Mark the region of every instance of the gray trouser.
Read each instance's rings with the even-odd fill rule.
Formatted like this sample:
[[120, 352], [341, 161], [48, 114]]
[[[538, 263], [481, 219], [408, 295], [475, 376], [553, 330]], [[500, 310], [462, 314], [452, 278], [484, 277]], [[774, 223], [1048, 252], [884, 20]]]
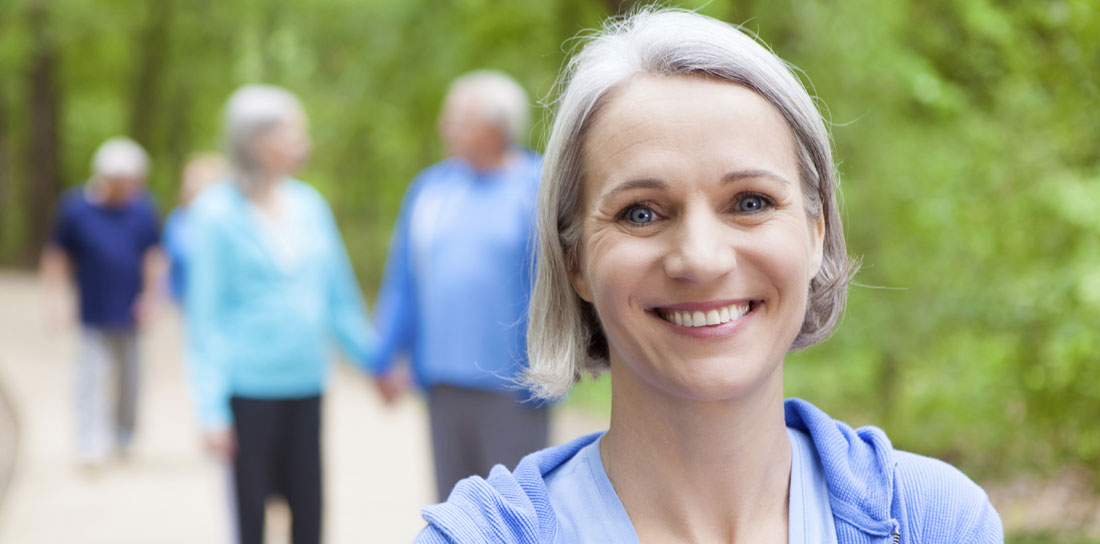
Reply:
[[136, 333], [133, 329], [105, 330], [86, 326], [82, 331], [77, 362], [74, 386], [78, 452], [83, 462], [101, 462], [113, 447], [124, 448], [129, 445], [135, 427], [139, 372]]
[[428, 400], [437, 492], [440, 500], [444, 500], [458, 481], [472, 475], [487, 476], [490, 469], [498, 463], [512, 469], [524, 455], [545, 448], [548, 442], [549, 412], [548, 408], [520, 402], [511, 394], [440, 385], [430, 389]]

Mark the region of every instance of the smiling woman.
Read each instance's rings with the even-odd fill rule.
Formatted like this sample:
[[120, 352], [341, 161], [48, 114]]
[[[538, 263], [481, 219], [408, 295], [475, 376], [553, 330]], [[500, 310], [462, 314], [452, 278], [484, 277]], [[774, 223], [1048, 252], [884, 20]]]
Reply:
[[427, 526], [419, 542], [714, 542], [912, 543], [1002, 542], [1001, 522], [981, 489], [948, 464], [893, 449], [882, 430], [871, 427], [854, 430], [802, 400], [783, 400], [783, 361], [788, 352], [820, 342], [835, 328], [855, 266], [847, 255], [835, 197], [835, 172], [826, 128], [809, 95], [783, 61], [735, 27], [693, 13], [674, 10], [647, 10], [610, 24], [569, 64], [546, 157], [540, 194], [538, 267], [528, 333], [530, 386], [546, 398], [562, 395], [583, 373], [611, 372], [612, 408], [610, 430], [527, 456], [511, 473], [498, 465], [486, 480], [474, 477], [459, 483], [446, 503], [424, 509]]

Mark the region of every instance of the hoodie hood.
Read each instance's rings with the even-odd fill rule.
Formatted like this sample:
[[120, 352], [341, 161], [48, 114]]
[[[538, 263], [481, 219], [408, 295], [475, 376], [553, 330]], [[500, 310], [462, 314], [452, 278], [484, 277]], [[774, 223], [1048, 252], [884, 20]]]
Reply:
[[870, 426], [854, 429], [842, 422], [833, 419], [816, 407], [803, 399], [788, 399], [785, 403], [785, 420], [788, 427], [805, 432], [810, 435], [824, 468], [834, 515], [875, 536], [885, 536], [897, 530], [899, 524], [890, 516], [893, 508], [895, 478], [897, 463], [891, 443], [881, 428]]
[[[561, 446], [549, 448], [526, 456], [512, 472], [497, 464], [486, 479], [471, 477], [458, 483], [445, 503], [424, 507], [422, 514], [430, 528], [454, 542], [529, 543], [556, 543], [557, 523], [543, 478], [603, 433], [594, 433]], [[811, 438], [824, 466], [834, 516], [873, 536], [886, 536], [897, 530], [899, 524], [890, 516], [893, 508], [896, 461], [893, 448], [883, 431], [874, 427], [864, 427], [857, 430], [837, 421], [803, 399], [785, 400], [785, 417], [787, 426], [807, 433]]]

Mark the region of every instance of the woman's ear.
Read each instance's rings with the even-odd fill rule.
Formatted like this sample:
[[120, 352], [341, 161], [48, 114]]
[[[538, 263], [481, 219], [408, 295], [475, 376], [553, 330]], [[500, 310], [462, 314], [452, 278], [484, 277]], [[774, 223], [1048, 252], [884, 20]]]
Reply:
[[575, 292], [584, 300], [591, 303], [592, 299], [586, 279], [581, 269], [580, 260], [579, 256], [575, 250], [566, 249], [566, 260], [571, 284]]
[[812, 280], [819, 272], [823, 261], [824, 243], [824, 239], [826, 230], [824, 210], [823, 210], [811, 224], [811, 251], [808, 272], [808, 279]]

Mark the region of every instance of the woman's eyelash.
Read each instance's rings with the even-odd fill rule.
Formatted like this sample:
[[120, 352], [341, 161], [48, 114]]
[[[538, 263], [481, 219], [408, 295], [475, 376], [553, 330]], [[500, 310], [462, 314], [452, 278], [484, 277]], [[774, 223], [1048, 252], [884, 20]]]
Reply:
[[[661, 218], [656, 209], [656, 204], [651, 201], [641, 200], [633, 202], [626, 206], [617, 214], [616, 219], [632, 226], [645, 226]], [[778, 203], [771, 197], [762, 193], [751, 191], [736, 194], [733, 198], [732, 206], [734, 212], [748, 214], [759, 213], [775, 207]]]
[[[733, 200], [733, 206], [735, 210], [742, 213], [753, 213], [761, 211], [767, 208], [772, 208], [776, 206], [776, 201], [767, 195], [756, 192], [744, 192], [736, 195]], [[750, 199], [754, 199], [760, 202], [760, 207], [756, 209], [743, 209], [743, 204]]]
[[[655, 211], [656, 205], [650, 201], [635, 201], [622, 209], [617, 215], [617, 219], [637, 226], [648, 224], [657, 219], [660, 215]], [[634, 212], [641, 212], [637, 218], [633, 216]], [[649, 219], [643, 222], [637, 219]]]

